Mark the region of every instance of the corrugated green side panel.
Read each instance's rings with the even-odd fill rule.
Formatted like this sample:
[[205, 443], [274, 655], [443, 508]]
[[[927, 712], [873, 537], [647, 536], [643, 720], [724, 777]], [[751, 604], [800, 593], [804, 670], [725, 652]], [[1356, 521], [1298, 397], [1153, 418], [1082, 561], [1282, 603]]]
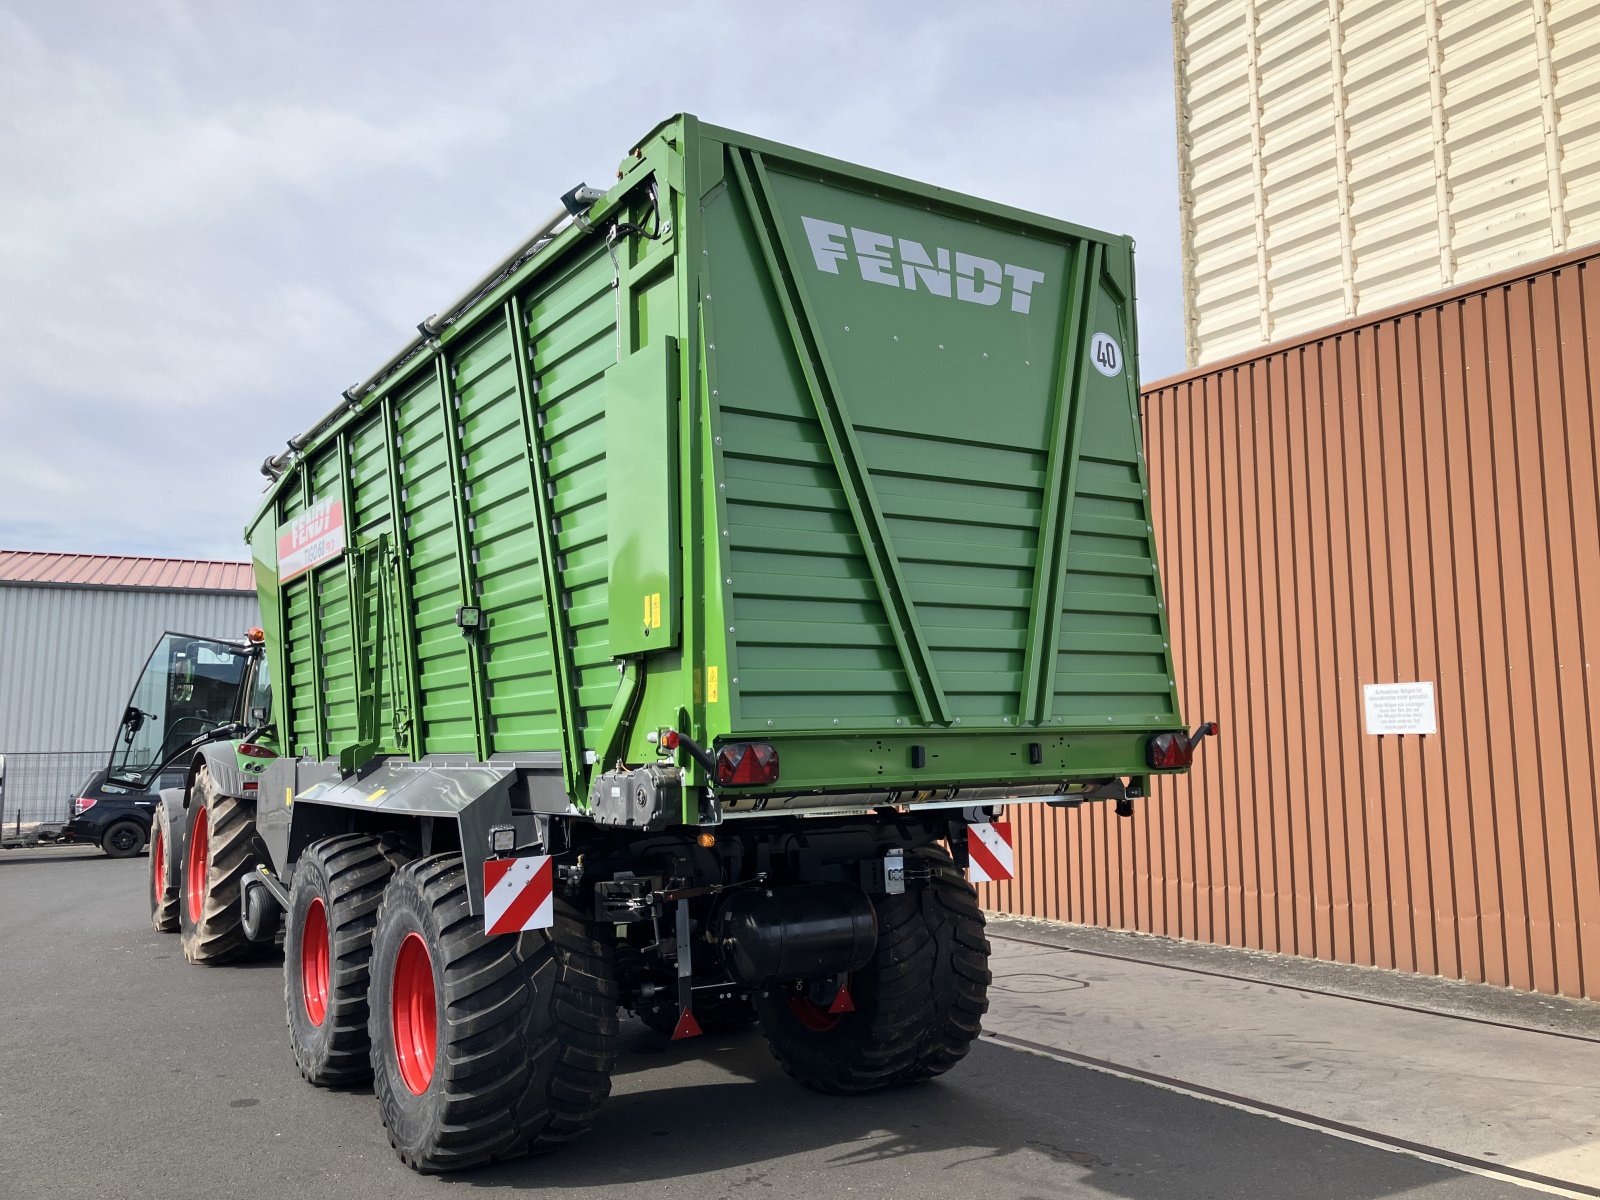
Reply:
[[619, 360], [612, 265], [603, 245], [597, 243], [564, 267], [537, 282], [524, 299], [540, 436], [547, 455], [566, 617], [585, 747], [590, 748], [619, 685], [609, 646], [607, 588], [605, 372]]
[[[367, 679], [376, 673], [380, 679], [376, 733], [379, 750], [392, 752], [403, 749], [394, 731], [395, 699], [402, 693], [398, 688], [400, 668], [390, 621], [379, 618], [383, 605], [391, 600], [384, 592], [387, 563], [364, 563], [365, 577], [355, 576], [357, 645]], [[354, 427], [349, 435], [350, 491], [353, 512], [350, 518], [350, 548], [373, 547], [385, 539], [393, 547], [395, 535], [389, 492], [389, 456], [381, 414], [374, 414]], [[355, 575], [357, 560], [347, 554], [351, 575]], [[380, 625], [385, 627], [381, 644], [378, 636]], [[330, 753], [343, 748], [335, 744]]]
[[[344, 559], [338, 559], [311, 570], [318, 642], [315, 652], [320, 666], [323, 733], [321, 753], [329, 754], [356, 739], [355, 679], [353, 671], [350, 596]], [[311, 503], [327, 498], [344, 499], [344, 483], [337, 454], [326, 452], [311, 464]]]
[[[1141, 457], [1134, 380], [1127, 370], [1112, 378], [1090, 371], [1081, 434], [1080, 459], [1072, 510], [1052, 711], [1071, 723], [1104, 722], [1106, 717], [1169, 726], [1177, 717], [1149, 513], [1148, 484]], [[1102, 285], [1092, 327], [1112, 334], [1124, 348], [1134, 345], [1126, 307], [1115, 304]]]
[[317, 711], [318, 699], [313, 664], [316, 647], [313, 637], [311, 610], [311, 579], [303, 576], [289, 583], [283, 591], [287, 644], [284, 650], [288, 671], [288, 688], [287, 709], [292, 721], [292, 738], [286, 738], [286, 744], [299, 752], [314, 755], [320, 754], [317, 743]]
[[403, 481], [401, 493], [409, 555], [406, 566], [411, 577], [415, 656], [420, 692], [421, 753], [473, 753], [476, 748], [476, 729], [467, 645], [454, 617], [461, 604], [461, 573], [449, 457], [453, 452], [446, 434], [441, 388], [434, 374], [425, 372], [393, 397]]
[[464, 495], [476, 601], [484, 612], [485, 626], [478, 638], [485, 672], [490, 753], [556, 748], [560, 740], [549, 636], [546, 627], [539, 544], [511, 328], [502, 320], [451, 348], [450, 356], [460, 403], [461, 452], [466, 466]]
[[702, 308], [709, 376], [716, 398], [722, 442], [719, 477], [723, 481], [731, 600], [739, 683], [730, 687], [739, 721], [763, 728], [769, 719], [788, 727], [852, 718], [881, 722], [914, 716], [896, 652], [820, 426], [783, 325], [779, 301], [764, 272], [749, 212], [735, 191], [725, 188], [707, 200], [703, 218], [708, 261], [703, 270], [704, 286], [713, 299]]

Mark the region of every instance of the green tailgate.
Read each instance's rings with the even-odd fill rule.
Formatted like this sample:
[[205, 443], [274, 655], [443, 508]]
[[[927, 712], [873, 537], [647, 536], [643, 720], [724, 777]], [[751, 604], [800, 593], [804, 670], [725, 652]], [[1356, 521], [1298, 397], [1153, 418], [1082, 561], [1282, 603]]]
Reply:
[[[983, 778], [1016, 778], [1017, 731], [1161, 729], [1178, 722], [1138, 433], [1131, 249], [1127, 240], [1035, 219], [769, 146], [738, 147], [730, 134], [723, 174], [703, 205], [707, 254], [702, 300], [708, 383], [720, 438], [718, 503], [727, 550], [722, 588], [728, 623], [729, 724], [736, 733], [775, 739], [784, 731], [960, 734], [962, 769]], [[1090, 771], [1116, 757], [1122, 773], [1139, 770], [1126, 739], [1077, 739], [1080, 754], [1052, 753], [1050, 767]], [[905, 758], [896, 750], [879, 756], [871, 771]], [[978, 729], [1011, 735], [997, 742], [975, 739]], [[930, 776], [888, 768], [903, 783]], [[849, 754], [849, 742], [837, 742], [823, 756]]]
[[[651, 133], [590, 217], [506, 275], [301, 450], [250, 530], [275, 664], [277, 719], [292, 752], [356, 764], [378, 753], [547, 761], [580, 806], [596, 764], [653, 757], [646, 735], [672, 725], [709, 744], [734, 736], [771, 740], [782, 752], [781, 793], [1030, 784], [1143, 773], [1145, 735], [1178, 724], [1138, 435], [1131, 246], [1123, 240], [711, 128], [683, 116]], [[306, 569], [278, 556], [291, 528], [319, 517], [340, 504], [344, 545]], [[608, 243], [611, 220], [634, 227]]]

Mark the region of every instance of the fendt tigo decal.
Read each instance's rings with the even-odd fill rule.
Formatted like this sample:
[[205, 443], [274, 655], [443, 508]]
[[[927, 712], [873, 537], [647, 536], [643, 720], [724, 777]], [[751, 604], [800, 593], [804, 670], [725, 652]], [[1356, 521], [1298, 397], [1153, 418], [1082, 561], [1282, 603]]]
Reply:
[[801, 217], [818, 271], [838, 275], [840, 266], [853, 258], [863, 281], [913, 290], [921, 288], [935, 296], [991, 307], [1008, 298], [1011, 310], [1025, 315], [1030, 311], [1032, 289], [1046, 278], [1044, 272], [974, 254], [934, 246], [931, 254], [922, 242], [806, 216]]
[[329, 498], [318, 502], [277, 530], [279, 581], [286, 582], [322, 563], [343, 554], [346, 546], [343, 509], [341, 500]]

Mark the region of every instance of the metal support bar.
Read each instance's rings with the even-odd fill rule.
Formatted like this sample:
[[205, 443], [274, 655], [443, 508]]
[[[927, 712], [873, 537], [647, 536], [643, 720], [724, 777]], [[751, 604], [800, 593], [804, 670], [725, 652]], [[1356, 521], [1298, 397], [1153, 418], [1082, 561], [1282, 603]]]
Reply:
[[[417, 660], [414, 648], [417, 644], [414, 607], [412, 602], [410, 572], [406, 566], [409, 555], [409, 542], [405, 522], [401, 466], [403, 456], [399, 438], [396, 401], [387, 397], [381, 408], [386, 451], [388, 496], [396, 558], [395, 623], [400, 640], [402, 671], [406, 699], [405, 718], [406, 748], [413, 759], [422, 757], [422, 734], [420, 716], [420, 685]], [[400, 733], [399, 700], [397, 696], [395, 717], [397, 740]]]
[[767, 269], [845, 496], [888, 623], [923, 722], [949, 723], [951, 716], [929, 650], [923, 638], [893, 548], [885, 519], [879, 508], [843, 397], [825, 350], [813, 333], [817, 327], [785, 232], [776, 217], [764, 166], [759, 155], [746, 151], [732, 154], [732, 162]]
[[[312, 708], [315, 743], [314, 756], [321, 759], [331, 752], [327, 744], [326, 725], [324, 706], [325, 698], [322, 665], [322, 637], [317, 578], [320, 570], [313, 568], [303, 576], [307, 592], [308, 616], [310, 641], [309, 654], [314, 698]], [[309, 468], [301, 472], [303, 512], [313, 504], [312, 473]]]
[[677, 959], [677, 996], [680, 1015], [692, 1011], [692, 977], [693, 973], [692, 946], [689, 900], [685, 898], [675, 901], [675, 928]]
[[1092, 295], [1102, 271], [1103, 246], [1080, 239], [1076, 247], [1060, 337], [1060, 364], [1056, 386], [1056, 401], [1043, 500], [1026, 647], [1020, 718], [1025, 724], [1048, 720], [1052, 703], [1062, 593], [1078, 462], [1088, 364], [1089, 327], [1093, 319]]
[[[471, 536], [468, 528], [469, 514], [461, 461], [464, 451], [454, 400], [454, 390], [447, 356], [441, 352], [435, 360], [447, 461], [450, 475], [455, 524], [461, 604], [465, 606], [478, 606], [471, 552]], [[491, 753], [488, 707], [480, 631], [463, 635], [464, 651], [467, 656], [469, 686], [474, 710], [476, 751], [481, 761], [487, 761]]]
[[568, 641], [555, 524], [554, 505], [539, 422], [539, 409], [530, 356], [530, 344], [520, 298], [514, 295], [506, 303], [504, 313], [512, 341], [532, 503], [539, 546], [544, 609], [563, 750], [563, 782], [569, 797], [580, 805], [587, 797], [587, 780], [583, 760], [582, 711], [578, 704], [575, 683], [577, 675]]

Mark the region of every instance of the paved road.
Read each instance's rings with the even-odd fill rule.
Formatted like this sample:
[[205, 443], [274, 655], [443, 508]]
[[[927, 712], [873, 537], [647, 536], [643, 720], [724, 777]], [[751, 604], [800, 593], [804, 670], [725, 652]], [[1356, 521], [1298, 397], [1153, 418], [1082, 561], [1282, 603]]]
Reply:
[[1111, 1197], [1132, 1200], [1336, 1200], [1505, 1198], [1538, 1193], [1201, 1099], [987, 1042], [946, 1078], [921, 1088], [850, 1100], [816, 1096], [783, 1077], [756, 1033], [671, 1046], [631, 1021], [612, 1101], [588, 1139], [553, 1155], [441, 1180], [415, 1177], [392, 1157], [370, 1093], [312, 1090], [294, 1072], [283, 1021], [281, 961], [212, 970], [185, 966], [174, 936], [153, 934], [145, 919], [143, 859], [117, 862], [83, 851], [0, 852], [0, 1196], [15, 1200], [97, 1197], [204, 1198], [246, 1196], [388, 1200], [506, 1188], [540, 1188], [558, 1196], [675, 1200], [804, 1196], [1024, 1200], [1046, 1197]]

